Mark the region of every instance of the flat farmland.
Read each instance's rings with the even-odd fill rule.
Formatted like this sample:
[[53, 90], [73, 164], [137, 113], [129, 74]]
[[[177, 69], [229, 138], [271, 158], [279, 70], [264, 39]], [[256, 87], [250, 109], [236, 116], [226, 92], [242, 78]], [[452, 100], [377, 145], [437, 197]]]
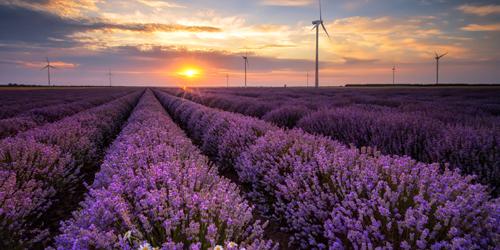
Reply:
[[500, 87], [452, 87], [320, 88], [148, 88], [115, 87], [111, 88], [0, 88], [0, 249], [376, 249], [494, 249], [499, 246], [500, 232], [500, 111]]

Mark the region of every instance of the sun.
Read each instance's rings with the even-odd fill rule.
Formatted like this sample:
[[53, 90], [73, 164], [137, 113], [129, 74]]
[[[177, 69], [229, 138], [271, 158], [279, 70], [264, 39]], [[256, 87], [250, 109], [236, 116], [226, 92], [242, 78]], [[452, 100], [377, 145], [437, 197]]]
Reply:
[[189, 78], [194, 78], [199, 76], [200, 74], [200, 70], [195, 68], [185, 68], [179, 72], [179, 75]]

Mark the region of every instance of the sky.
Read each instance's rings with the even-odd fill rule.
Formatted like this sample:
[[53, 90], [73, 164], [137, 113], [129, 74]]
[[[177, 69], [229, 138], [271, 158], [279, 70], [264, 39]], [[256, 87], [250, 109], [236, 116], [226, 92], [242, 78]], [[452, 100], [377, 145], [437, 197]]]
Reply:
[[[242, 86], [244, 81], [244, 62], [242, 56], [248, 54], [248, 86], [311, 86], [314, 80], [315, 34], [311, 21], [319, 19], [318, 0], [102, 0], [0, 0], [0, 83], [47, 84], [47, 71], [39, 69], [45, 66], [47, 56], [55, 68], [51, 73], [53, 83], [60, 85], [108, 85], [110, 71], [112, 85], [189, 86], [227, 86]], [[320, 75], [320, 86], [332, 86], [353, 83], [392, 83], [392, 65], [396, 65], [396, 83], [435, 83], [435, 53], [450, 53], [440, 60], [440, 82], [453, 83], [500, 83], [500, 2], [491, 0], [464, 1], [460, 0], [322, 0], [323, 20], [330, 37], [323, 32], [319, 35]]]

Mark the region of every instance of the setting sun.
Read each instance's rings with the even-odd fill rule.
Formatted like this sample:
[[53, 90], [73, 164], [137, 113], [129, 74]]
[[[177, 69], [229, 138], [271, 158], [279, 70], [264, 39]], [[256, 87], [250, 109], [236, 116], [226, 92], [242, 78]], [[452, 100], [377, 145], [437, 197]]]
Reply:
[[200, 74], [200, 70], [195, 68], [186, 68], [179, 72], [179, 75], [189, 78], [193, 78], [199, 76]]

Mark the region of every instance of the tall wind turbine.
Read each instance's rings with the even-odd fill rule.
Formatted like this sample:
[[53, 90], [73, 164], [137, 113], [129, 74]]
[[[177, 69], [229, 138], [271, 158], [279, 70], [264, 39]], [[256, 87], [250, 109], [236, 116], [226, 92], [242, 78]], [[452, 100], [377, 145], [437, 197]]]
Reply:
[[246, 52], [244, 57], [243, 55], [242, 57], [244, 60], [244, 64], [245, 76], [245, 80], [244, 84], [246, 84], [243, 86], [247, 87], [247, 73], [248, 59], [248, 55]]
[[50, 66], [50, 62], [47, 56], [46, 59], [47, 65], [40, 70], [42, 70], [47, 69], [48, 77], [48, 86], [51, 86], [51, 80], [50, 69], [52, 69], [50, 68], [55, 69], [55, 67], [51, 65]]
[[316, 58], [315, 77], [315, 87], [318, 88], [319, 86], [319, 26], [321, 26], [329, 38], [331, 38], [330, 37], [325, 27], [322, 19], [321, 0], [319, 0], [319, 5], [320, 19], [312, 22], [313, 26], [313, 30], [316, 29]]
[[448, 54], [448, 52], [445, 53], [440, 55], [436, 52], [435, 52], [436, 68], [436, 85], [440, 84], [439, 83], [439, 61], [440, 59]]

